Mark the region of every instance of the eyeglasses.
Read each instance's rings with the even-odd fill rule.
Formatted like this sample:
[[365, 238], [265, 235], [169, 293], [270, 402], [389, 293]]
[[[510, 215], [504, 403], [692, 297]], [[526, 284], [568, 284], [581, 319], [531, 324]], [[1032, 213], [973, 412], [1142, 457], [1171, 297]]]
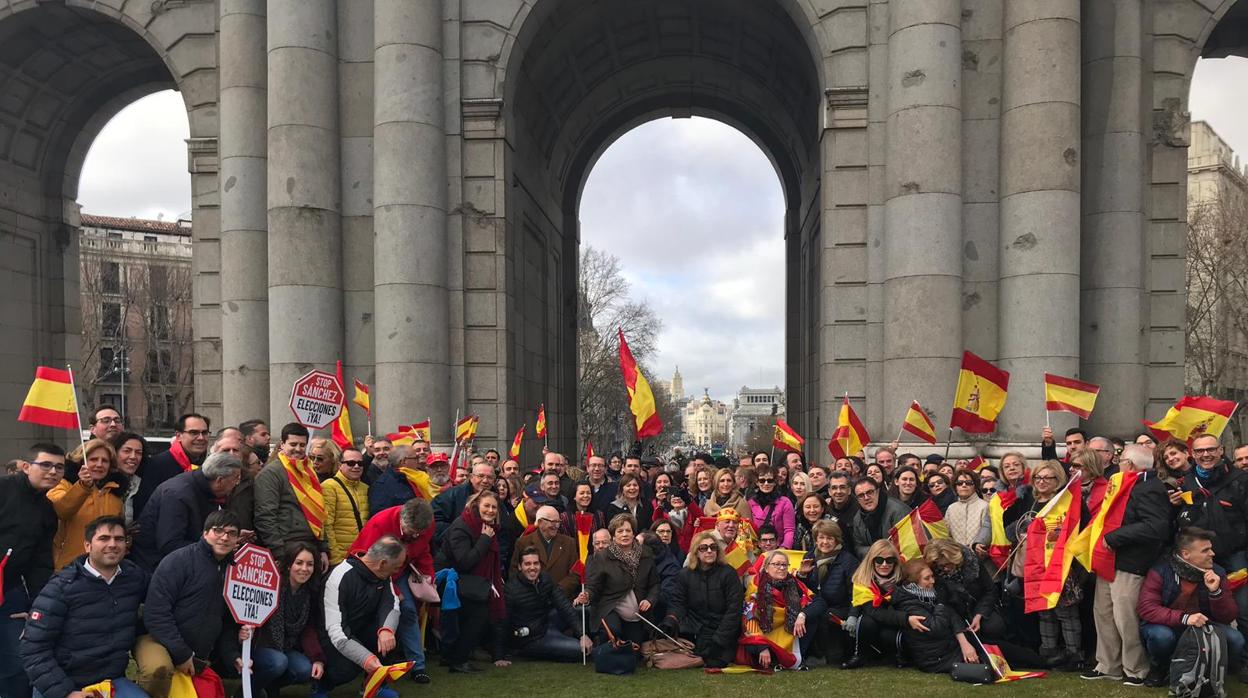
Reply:
[[345, 460], [341, 461], [341, 465], [347, 467], [355, 468], [359, 467], [363, 467], [364, 464], [362, 460]]
[[1198, 455], [1213, 454], [1220, 450], [1221, 446], [1214, 446], [1216, 447], [1200, 448], [1194, 448], [1193, 453]]
[[895, 565], [897, 561], [896, 557], [891, 556], [885, 557], [877, 556], [872, 559], [873, 564], [878, 565]]
[[560, 522], [558, 519], [540, 518], [537, 521], [555, 524], [559, 524]]
[[227, 528], [223, 526], [215, 526], [209, 529], [212, 534], [226, 538], [236, 538], [240, 536], [240, 530], [233, 528]]
[[856, 493], [856, 498], [861, 500], [865, 499], [869, 499], [877, 496], [877, 492], [875, 490], [867, 491]]
[[122, 424], [123, 420], [119, 417], [100, 417], [95, 420], [97, 424]]
[[769, 563], [766, 565], [768, 568], [781, 569], [788, 569], [788, 563], [784, 561], [777, 561], [775, 562]]
[[64, 472], [66, 466], [62, 463], [58, 463], [46, 461], [32, 461], [31, 464], [36, 466], [45, 471]]
[[1044, 481], [1057, 481], [1057, 477], [1053, 475], [1033, 475], [1031, 479], [1035, 482]]
[[703, 552], [709, 552], [717, 550], [717, 545], [709, 544], [698, 545], [696, 551], [700, 553]]
[[180, 433], [191, 436], [193, 438], [201, 438], [206, 437], [210, 434], [210, 430], [187, 430]]
[[325, 456], [320, 454], [312, 455], [312, 460], [319, 463], [324, 462], [327, 460]]
[[776, 482], [775, 478], [765, 477], [767, 478], [758, 478], [757, 481], [758, 484], [773, 484]]

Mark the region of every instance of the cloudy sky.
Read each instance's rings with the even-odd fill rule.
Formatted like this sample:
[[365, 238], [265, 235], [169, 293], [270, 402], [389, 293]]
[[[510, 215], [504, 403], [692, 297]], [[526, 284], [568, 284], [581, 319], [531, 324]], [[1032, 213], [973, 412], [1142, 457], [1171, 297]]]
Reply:
[[[773, 168], [762, 152], [746, 136], [716, 121], [696, 119], [651, 121], [624, 135], [606, 151], [589, 177], [581, 204], [582, 242], [618, 255], [635, 295], [650, 301], [664, 322], [653, 379], [668, 378], [679, 364], [687, 394], [709, 389], [711, 396], [729, 400], [740, 386], [783, 384], [783, 196]], [[79, 200], [87, 213], [169, 219], [190, 213], [190, 186], [183, 141], [188, 135], [185, 114], [179, 95], [165, 91], [140, 100], [121, 112], [101, 133], [85, 162]], [[1232, 58], [1199, 62], [1189, 103], [1194, 119], [1207, 121], [1248, 162], [1248, 96], [1242, 88], [1248, 78], [1248, 59]]]

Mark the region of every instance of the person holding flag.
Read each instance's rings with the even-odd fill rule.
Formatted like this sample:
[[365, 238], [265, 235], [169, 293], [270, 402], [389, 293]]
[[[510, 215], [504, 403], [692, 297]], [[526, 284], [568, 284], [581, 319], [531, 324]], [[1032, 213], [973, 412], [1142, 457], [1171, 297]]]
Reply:
[[811, 625], [809, 634], [802, 646], [804, 656], [809, 656], [809, 649], [816, 644], [822, 649], [828, 666], [838, 665], [846, 659], [846, 649], [850, 644], [844, 624], [851, 611], [852, 577], [860, 562], [851, 551], [844, 549], [842, 529], [834, 521], [824, 520], [814, 524], [815, 549], [808, 552], [802, 563], [798, 576], [814, 595], [805, 611]]
[[[529, 546], [518, 551], [516, 568], [512, 573], [505, 590], [509, 629], [509, 644], [512, 651], [526, 658], [560, 662], [579, 662], [591, 651], [593, 643], [582, 626], [582, 614], [573, 608], [568, 596], [552, 579], [544, 568], [539, 547]], [[573, 639], [550, 625], [551, 615], [555, 615], [580, 639]]]
[[661, 625], [668, 634], [692, 640], [694, 644], [693, 653], [702, 658], [707, 668], [721, 668], [730, 664], [735, 656], [740, 627], [740, 614], [744, 598], [743, 588], [735, 570], [724, 561], [723, 547], [713, 532], [707, 530], [694, 534], [690, 546], [690, 552], [673, 588], [667, 613]]

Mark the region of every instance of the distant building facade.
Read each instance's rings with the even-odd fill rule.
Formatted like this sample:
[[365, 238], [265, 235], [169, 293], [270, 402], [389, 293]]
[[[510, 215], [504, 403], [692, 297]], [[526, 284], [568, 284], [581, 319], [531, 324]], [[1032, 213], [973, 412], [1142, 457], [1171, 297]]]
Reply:
[[140, 431], [171, 428], [179, 415], [193, 410], [194, 357], [192, 327], [192, 230], [190, 220], [172, 222], [82, 214], [80, 234], [80, 281], [82, 317], [82, 339], [78, 386], [85, 402], [84, 413], [98, 405], [112, 405], [122, 412], [130, 428]]
[[684, 441], [702, 449], [711, 449], [717, 444], [723, 445], [728, 437], [728, 424], [730, 409], [725, 403], [710, 398], [705, 392], [702, 398], [689, 400], [681, 410], [682, 429], [684, 433]]
[[785, 404], [784, 391], [781, 387], [761, 388], [752, 388], [743, 386], [738, 393], [733, 402], [729, 428], [729, 444], [734, 450], [744, 446], [750, 432], [761, 418], [781, 417], [785, 416]]

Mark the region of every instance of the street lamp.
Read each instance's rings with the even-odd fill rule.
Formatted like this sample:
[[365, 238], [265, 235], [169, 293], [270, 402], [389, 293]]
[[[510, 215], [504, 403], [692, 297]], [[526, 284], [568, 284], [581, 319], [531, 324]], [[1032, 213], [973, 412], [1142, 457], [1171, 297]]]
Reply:
[[124, 420], [126, 413], [126, 401], [125, 382], [129, 367], [130, 362], [127, 350], [124, 345], [119, 345], [114, 352], [113, 360], [110, 371], [119, 373], [120, 379], [120, 392], [121, 398], [120, 411]]

